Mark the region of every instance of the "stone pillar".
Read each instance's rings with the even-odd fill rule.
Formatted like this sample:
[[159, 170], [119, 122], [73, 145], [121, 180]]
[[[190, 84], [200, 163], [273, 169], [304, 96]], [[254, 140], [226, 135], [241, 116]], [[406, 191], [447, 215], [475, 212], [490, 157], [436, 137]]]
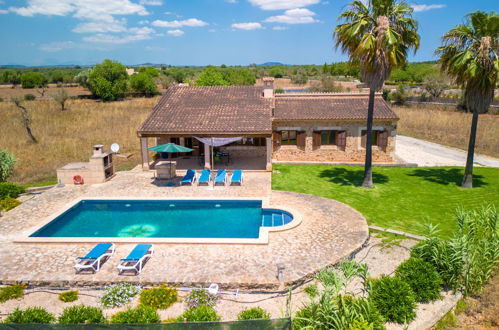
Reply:
[[148, 146], [147, 137], [141, 137], [140, 139], [141, 145], [142, 165], [142, 169], [145, 171], [150, 169], [149, 165], [149, 161]]
[[179, 139], [179, 143], [181, 146], [185, 146], [185, 138], [181, 137]]
[[273, 151], [272, 144], [272, 138], [270, 137], [266, 137], [266, 170], [268, 171], [272, 171], [272, 155]]
[[207, 169], [211, 169], [210, 152], [210, 147], [208, 144], [204, 144], [204, 168]]

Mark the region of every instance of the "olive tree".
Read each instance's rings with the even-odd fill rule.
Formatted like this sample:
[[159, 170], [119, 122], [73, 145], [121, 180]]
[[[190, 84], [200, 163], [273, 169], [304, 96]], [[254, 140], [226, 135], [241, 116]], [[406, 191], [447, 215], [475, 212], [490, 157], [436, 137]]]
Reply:
[[126, 67], [120, 63], [106, 58], [102, 63], [96, 65], [89, 74], [88, 81], [89, 89], [93, 94], [95, 96], [105, 101], [113, 101], [121, 99], [125, 96], [128, 88], [128, 75], [126, 71]]

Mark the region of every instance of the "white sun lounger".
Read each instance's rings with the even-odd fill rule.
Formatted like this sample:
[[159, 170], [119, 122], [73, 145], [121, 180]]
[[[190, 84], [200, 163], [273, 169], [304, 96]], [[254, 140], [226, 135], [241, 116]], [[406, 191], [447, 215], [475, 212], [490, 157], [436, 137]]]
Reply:
[[104, 262], [115, 253], [115, 245], [112, 243], [99, 243], [89, 252], [83, 257], [78, 257], [78, 262], [74, 266], [77, 273], [78, 273], [84, 270], [90, 270], [94, 273], [99, 271], [102, 264]]
[[119, 275], [126, 271], [134, 271], [137, 275], [141, 273], [143, 267], [145, 262], [153, 255], [154, 251], [154, 246], [151, 244], [137, 244], [134, 249], [130, 252], [126, 258], [121, 259], [121, 263], [118, 266]]

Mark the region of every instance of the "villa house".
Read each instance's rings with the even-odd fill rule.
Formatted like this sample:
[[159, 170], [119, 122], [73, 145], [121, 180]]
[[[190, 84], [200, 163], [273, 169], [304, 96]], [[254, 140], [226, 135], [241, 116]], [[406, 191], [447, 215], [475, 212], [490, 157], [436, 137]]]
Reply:
[[[272, 163], [282, 162], [359, 163], [364, 162], [368, 95], [357, 93], [312, 93], [274, 94], [272, 78], [264, 78], [265, 86], [194, 86], [170, 87], [137, 132], [141, 140], [143, 165], [144, 169], [150, 168], [148, 148], [148, 138], [155, 138], [155, 144], [173, 142], [194, 149], [191, 156], [201, 158], [200, 167], [211, 168], [211, 145], [217, 145], [216, 152], [223, 154], [230, 154], [231, 159], [249, 168], [272, 170]], [[395, 140], [398, 117], [378, 93], [375, 99], [373, 134], [373, 162], [394, 162]]]

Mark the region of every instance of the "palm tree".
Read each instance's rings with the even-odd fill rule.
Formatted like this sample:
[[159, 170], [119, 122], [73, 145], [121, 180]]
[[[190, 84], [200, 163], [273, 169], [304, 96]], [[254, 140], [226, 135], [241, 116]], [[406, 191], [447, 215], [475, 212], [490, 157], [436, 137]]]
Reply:
[[458, 25], [446, 33], [442, 38], [442, 46], [437, 49], [436, 53], [440, 56], [441, 70], [454, 78], [456, 83], [464, 89], [464, 99], [467, 109], [473, 112], [465, 173], [461, 187], [472, 188], [472, 178], [474, 151], [479, 112], [486, 113], [494, 97], [494, 90], [497, 82], [499, 67], [499, 15], [494, 12], [486, 13], [481, 11], [477, 11], [466, 15], [466, 24]]
[[367, 5], [358, 0], [350, 3], [347, 10], [340, 14], [339, 19], [343, 23], [336, 26], [333, 34], [336, 41], [335, 47], [348, 54], [351, 62], [360, 64], [362, 81], [370, 88], [368, 109], [365, 165], [363, 187], [372, 187], [372, 131], [375, 91], [380, 90], [393, 69], [402, 66], [406, 61], [408, 51], [412, 48], [416, 51], [419, 46], [419, 35], [417, 31], [417, 23], [412, 17], [413, 9], [404, 2], [393, 0], [369, 0]]

